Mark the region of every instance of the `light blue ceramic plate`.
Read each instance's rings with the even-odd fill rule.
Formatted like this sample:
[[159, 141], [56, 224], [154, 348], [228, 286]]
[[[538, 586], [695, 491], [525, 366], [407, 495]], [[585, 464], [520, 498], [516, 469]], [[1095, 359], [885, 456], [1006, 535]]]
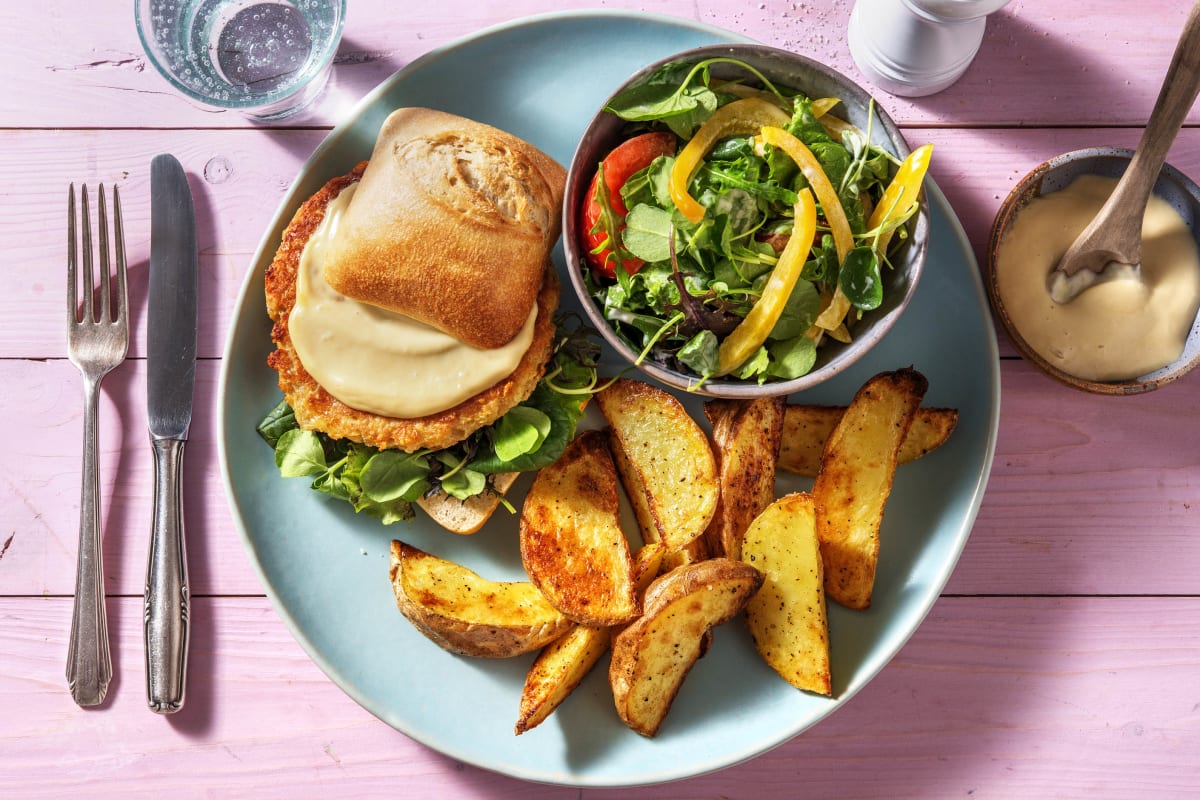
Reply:
[[[222, 467], [232, 511], [270, 598], [310, 656], [349, 695], [398, 731], [463, 762], [534, 781], [585, 786], [645, 784], [683, 778], [731, 765], [778, 745], [830, 714], [879, 672], [917, 628], [948, 578], [972, 527], [992, 462], [1000, 403], [996, 341], [977, 267], [960, 225], [940, 192], [931, 185], [932, 243], [924, 278], [910, 307], [896, 327], [869, 356], [828, 384], [802, 395], [806, 402], [846, 403], [863, 381], [878, 371], [914, 364], [931, 382], [926, 404], [959, 408], [961, 424], [944, 448], [900, 470], [884, 520], [880, 566], [872, 609], [861, 614], [830, 606], [834, 699], [806, 695], [783, 682], [759, 659], [740, 621], [719, 628], [712, 651], [694, 667], [658, 737], [651, 741], [626, 730], [614, 712], [603, 663], [545, 724], [519, 737], [513, 735], [523, 677], [532, 656], [491, 662], [452, 656], [423, 638], [397, 611], [388, 578], [389, 541], [396, 537], [500, 580], [521, 579], [515, 520], [501, 511], [477, 536], [456, 537], [423, 520], [386, 527], [312, 493], [303, 479], [283, 480], [253, 427], [280, 398], [274, 373], [264, 364], [271, 347], [263, 300], [263, 276], [283, 228], [302, 199], [370, 154], [377, 130], [390, 109], [423, 104], [468, 116], [513, 131], [567, 164], [586, 123], [603, 100], [636, 68], [679, 50], [739, 37], [689, 22], [642, 14], [587, 12], [542, 16], [492, 29], [422, 57], [379, 87], [316, 151], [288, 194], [255, 256], [231, 328], [221, 374], [219, 421]], [[527, 477], [514, 498], [518, 507]]]

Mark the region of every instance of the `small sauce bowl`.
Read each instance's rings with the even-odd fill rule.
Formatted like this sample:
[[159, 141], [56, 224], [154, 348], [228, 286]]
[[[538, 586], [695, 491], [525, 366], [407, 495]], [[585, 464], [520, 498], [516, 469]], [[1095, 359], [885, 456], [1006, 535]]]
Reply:
[[[1175, 361], [1161, 368], [1129, 380], [1105, 382], [1081, 378], [1061, 370], [1038, 354], [1015, 326], [1000, 297], [996, 267], [1003, 239], [1016, 217], [1033, 199], [1065, 188], [1081, 175], [1097, 175], [1119, 179], [1133, 154], [1128, 148], [1098, 147], [1068, 152], [1044, 162], [1027, 175], [1010, 193], [1002, 203], [993, 224], [987, 248], [985, 284], [993, 310], [1016, 348], [1028, 360], [1049, 376], [1073, 388], [1097, 394], [1124, 395], [1145, 393], [1180, 378], [1200, 363], [1200, 316], [1194, 321], [1182, 353]], [[1154, 194], [1165, 200], [1181, 215], [1200, 248], [1200, 187], [1172, 166], [1165, 164], [1154, 187]]]

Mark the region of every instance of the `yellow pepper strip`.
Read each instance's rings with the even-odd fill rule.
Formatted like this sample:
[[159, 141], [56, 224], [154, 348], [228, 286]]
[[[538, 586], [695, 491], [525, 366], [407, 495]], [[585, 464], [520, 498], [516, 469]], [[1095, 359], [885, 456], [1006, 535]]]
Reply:
[[719, 346], [718, 375], [724, 375], [738, 368], [762, 345], [780, 317], [800, 276], [812, 246], [816, 230], [816, 207], [811, 191], [804, 189], [799, 194], [794, 210], [793, 230], [777, 263], [767, 281], [761, 295], [747, 315]]
[[820, 116], [818, 120], [825, 130], [828, 135], [836, 141], [841, 142], [843, 133], [847, 131], [861, 132], [859, 128], [851, 123], [832, 114], [827, 113]]
[[812, 101], [812, 110], [815, 118], [820, 119], [841, 102], [839, 98], [833, 97], [817, 98]]
[[829, 135], [837, 141], [841, 141], [842, 133], [847, 130], [858, 130], [854, 125], [830, 113], [841, 102], [839, 98], [834, 97], [818, 98], [812, 101], [812, 108], [814, 116]]
[[842, 324], [852, 305], [850, 301], [843, 292], [839, 283], [835, 288], [829, 304], [822, 310], [814, 324], [818, 327], [828, 332], [832, 332]]
[[[761, 134], [763, 141], [784, 151], [796, 162], [815, 193], [833, 235], [839, 263], [843, 262], [854, 245], [853, 234], [840, 199], [819, 162], [808, 147], [783, 129], [772, 127], [764, 127]], [[828, 331], [838, 329], [852, 305], [838, 285], [828, 307], [817, 318], [816, 325]]]
[[[916, 201], [931, 160], [932, 144], [926, 144], [911, 152], [901, 164], [875, 208], [868, 222], [868, 230], [876, 230], [891, 223], [902, 216]], [[885, 254], [895, 228], [880, 233], [876, 242], [875, 249], [880, 255]]]
[[815, 194], [833, 235], [840, 265], [854, 246], [853, 235], [843, 207], [835, 189], [815, 156], [808, 147], [791, 134], [779, 127], [763, 126], [761, 133], [762, 140], [767, 144], [779, 148], [795, 161]]
[[676, 158], [669, 180], [669, 191], [674, 204], [689, 221], [696, 224], [704, 217], [704, 208], [688, 192], [688, 184], [704, 157], [719, 140], [730, 136], [755, 134], [765, 125], [784, 125], [790, 120], [789, 115], [776, 105], [762, 98], [751, 97], [734, 101], [717, 109], [701, 126]]
[[844, 321], [835, 328], [828, 331], [827, 332], [830, 337], [836, 341], [844, 343], [850, 343], [852, 338]]

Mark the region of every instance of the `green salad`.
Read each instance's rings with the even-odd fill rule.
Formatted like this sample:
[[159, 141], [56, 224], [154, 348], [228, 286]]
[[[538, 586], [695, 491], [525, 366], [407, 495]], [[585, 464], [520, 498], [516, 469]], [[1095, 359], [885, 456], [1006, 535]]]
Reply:
[[[758, 383], [799, 378], [813, 369], [819, 348], [830, 339], [850, 342], [857, 319], [883, 302], [883, 273], [905, 232], [905, 223], [917, 211], [920, 186], [929, 161], [930, 146], [920, 148], [902, 162], [871, 141], [871, 130], [863, 131], [836, 117], [837, 98], [815, 98], [773, 84], [749, 64], [717, 57], [694, 64], [669, 64], [612, 99], [605, 109], [627, 121], [626, 137], [600, 164], [579, 211], [589, 293], [618, 334], [643, 357], [703, 382], [722, 375]], [[710, 68], [722, 63], [736, 64], [745, 80], [717, 79]]]

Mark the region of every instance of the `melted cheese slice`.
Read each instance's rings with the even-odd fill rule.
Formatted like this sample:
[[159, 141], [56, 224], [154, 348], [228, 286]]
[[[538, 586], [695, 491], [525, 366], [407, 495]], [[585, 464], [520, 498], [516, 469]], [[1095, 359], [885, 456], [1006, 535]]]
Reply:
[[512, 374], [532, 341], [537, 310], [536, 305], [517, 336], [500, 348], [484, 350], [471, 347], [434, 328], [403, 315], [348, 298], [333, 290], [322, 278], [325, 252], [338, 233], [339, 222], [354, 194], [356, 184], [345, 189], [328, 204], [323, 220], [306, 243], [299, 264], [296, 302], [288, 321], [290, 337], [305, 369], [330, 394], [352, 408], [389, 417], [417, 418], [452, 408]]

